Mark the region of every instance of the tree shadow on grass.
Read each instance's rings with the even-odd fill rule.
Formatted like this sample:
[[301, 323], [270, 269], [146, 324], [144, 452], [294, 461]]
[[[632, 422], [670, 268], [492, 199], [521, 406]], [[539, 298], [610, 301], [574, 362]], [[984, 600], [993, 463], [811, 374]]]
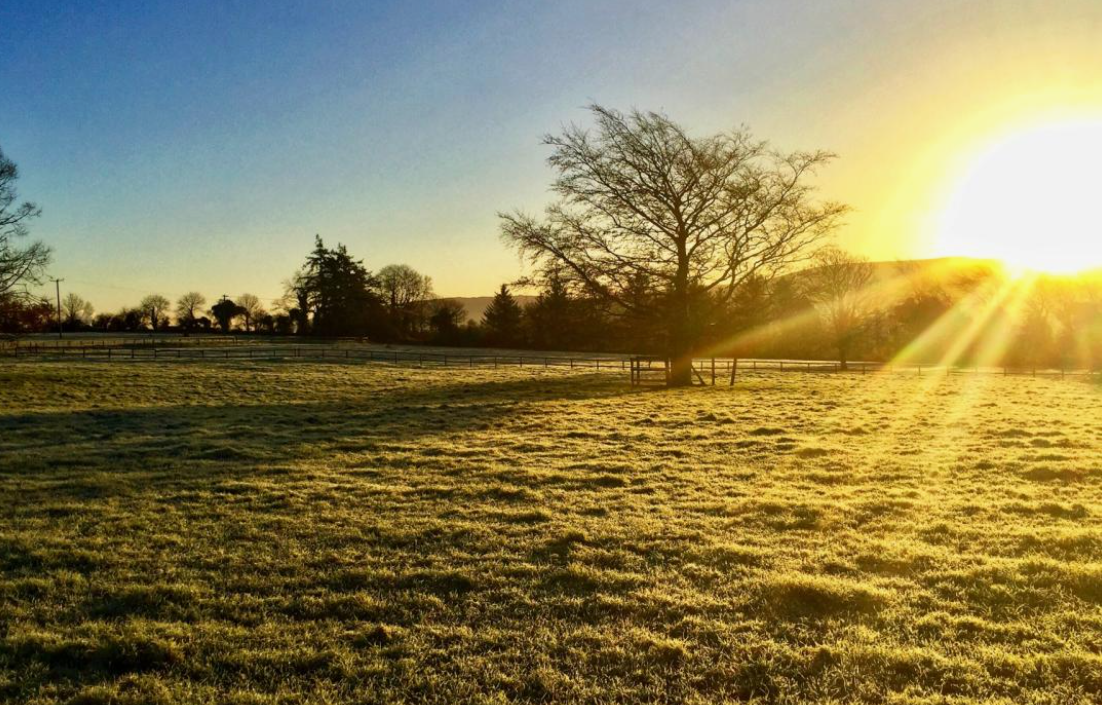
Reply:
[[156, 482], [166, 489], [202, 478], [211, 481], [262, 474], [283, 475], [294, 462], [331, 457], [334, 453], [366, 451], [421, 441], [425, 438], [486, 431], [526, 412], [530, 422], [540, 403], [567, 400], [613, 398], [630, 393], [621, 380], [602, 375], [546, 377], [418, 385], [415, 376], [408, 375], [403, 387], [357, 398], [337, 398], [331, 403], [304, 402], [202, 405], [81, 410], [0, 415], [0, 495], [17, 490], [20, 503], [35, 501], [35, 490], [46, 493], [53, 502], [66, 498], [81, 500], [125, 494], [128, 484]]
[[[203, 405], [32, 412], [0, 415], [0, 605], [0, 619], [19, 610], [25, 623], [18, 633], [0, 634], [0, 672], [16, 674], [0, 685], [0, 698], [27, 699], [45, 684], [65, 692], [138, 674], [189, 676], [186, 635], [204, 634], [195, 624], [205, 619], [251, 624], [283, 619], [396, 619], [422, 605], [456, 601], [478, 588], [476, 574], [446, 566], [414, 564], [418, 555], [439, 556], [465, 543], [447, 527], [389, 526], [386, 512], [420, 502], [430, 518], [438, 506], [459, 501], [430, 469], [423, 483], [407, 487], [355, 481], [357, 462], [388, 464], [449, 462], [450, 443], [522, 415], [530, 425], [555, 412], [541, 405], [565, 400], [614, 399], [629, 391], [624, 379], [545, 376], [445, 383], [399, 370], [390, 390], [335, 394], [333, 403], [249, 401]], [[401, 570], [370, 570], [360, 584], [349, 578], [348, 594], [317, 593], [315, 582], [333, 567], [330, 551], [362, 556], [366, 547], [407, 557]], [[500, 489], [499, 502], [532, 502], [536, 496], [523, 488]]]

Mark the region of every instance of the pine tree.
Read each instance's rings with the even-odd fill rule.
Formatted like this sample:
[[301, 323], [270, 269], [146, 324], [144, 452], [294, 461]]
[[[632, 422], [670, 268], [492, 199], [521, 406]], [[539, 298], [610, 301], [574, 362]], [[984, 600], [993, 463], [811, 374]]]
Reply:
[[538, 349], [552, 349], [573, 350], [580, 343], [578, 326], [581, 322], [576, 314], [574, 303], [562, 277], [553, 272], [547, 279], [544, 289], [538, 296], [536, 300], [524, 308], [529, 342]]
[[483, 318], [483, 325], [486, 330], [487, 342], [492, 345], [508, 347], [516, 346], [521, 343], [521, 335], [522, 309], [510, 292], [507, 285], [503, 284], [485, 311]]
[[310, 308], [313, 312], [312, 327], [315, 333], [322, 335], [374, 335], [378, 333], [384, 319], [375, 279], [362, 263], [351, 256], [343, 244], [331, 249], [326, 248], [320, 237], [316, 237], [315, 248], [308, 257], [303, 273], [303, 285], [308, 293]]

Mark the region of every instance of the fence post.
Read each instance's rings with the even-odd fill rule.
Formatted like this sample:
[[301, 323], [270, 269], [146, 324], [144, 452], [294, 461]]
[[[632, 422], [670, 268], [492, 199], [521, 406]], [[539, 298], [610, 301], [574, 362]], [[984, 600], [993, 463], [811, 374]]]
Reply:
[[715, 387], [716, 381], [716, 361], [714, 357], [711, 360], [711, 385]]

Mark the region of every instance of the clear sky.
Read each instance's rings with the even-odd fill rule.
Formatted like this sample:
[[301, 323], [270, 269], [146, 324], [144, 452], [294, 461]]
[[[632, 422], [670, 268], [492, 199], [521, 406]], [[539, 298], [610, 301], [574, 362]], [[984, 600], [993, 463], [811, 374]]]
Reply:
[[700, 134], [743, 125], [782, 148], [829, 148], [841, 156], [821, 179], [825, 194], [855, 207], [839, 241], [876, 259], [950, 254], [929, 230], [950, 182], [975, 151], [1001, 130], [1063, 112], [1090, 113], [1102, 104], [1102, 3], [1091, 0], [685, 0], [661, 2], [634, 0], [327, 2], [79, 1], [11, 0], [0, 3], [0, 146], [21, 168], [20, 194], [44, 207], [32, 231], [57, 253], [51, 271], [103, 311], [134, 303], [146, 292], [277, 296], [319, 233], [330, 243], [343, 242], [372, 269], [400, 261], [430, 275], [441, 295], [484, 295], [522, 272], [516, 256], [499, 242], [495, 212], [519, 207], [536, 212], [547, 202], [550, 176], [538, 138], [568, 121], [586, 121], [586, 103], [661, 110]]

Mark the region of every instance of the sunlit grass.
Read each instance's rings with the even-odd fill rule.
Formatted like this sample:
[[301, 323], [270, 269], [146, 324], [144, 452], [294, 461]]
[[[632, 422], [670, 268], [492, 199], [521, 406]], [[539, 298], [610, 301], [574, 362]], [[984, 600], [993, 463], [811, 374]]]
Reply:
[[0, 697], [15, 702], [471, 702], [684, 701], [1089, 702], [1102, 688], [1102, 450], [1098, 387], [1081, 381], [992, 376], [744, 374], [735, 388], [636, 391], [622, 374], [583, 375], [554, 370], [398, 369], [387, 366], [243, 362], [131, 364], [18, 363], [0, 371], [0, 625]]

